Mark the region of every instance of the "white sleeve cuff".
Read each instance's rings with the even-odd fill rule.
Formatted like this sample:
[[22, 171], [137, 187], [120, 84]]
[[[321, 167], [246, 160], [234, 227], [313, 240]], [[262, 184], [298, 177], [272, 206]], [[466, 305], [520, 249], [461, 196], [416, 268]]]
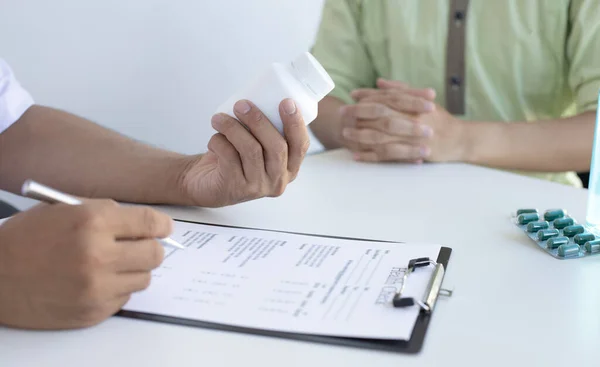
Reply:
[[19, 119], [34, 103], [32, 96], [24, 89], [16, 79], [7, 63], [0, 59], [0, 133], [1, 133]]

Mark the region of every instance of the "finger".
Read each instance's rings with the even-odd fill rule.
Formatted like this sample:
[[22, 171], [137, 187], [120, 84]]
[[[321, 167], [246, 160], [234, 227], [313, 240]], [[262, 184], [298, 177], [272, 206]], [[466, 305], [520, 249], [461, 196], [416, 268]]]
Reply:
[[[381, 162], [377, 154], [373, 151], [366, 151], [358, 152], [358, 151], [353, 153], [353, 159], [360, 162], [375, 163]], [[424, 163], [422, 159], [415, 160], [398, 160], [394, 163], [405, 163], [420, 164]]]
[[414, 146], [406, 144], [394, 144], [390, 144], [374, 147], [372, 151], [368, 152], [356, 152], [355, 159], [368, 162], [397, 162], [418, 161], [426, 159], [431, 153], [430, 149], [425, 146]]
[[350, 105], [346, 105], [342, 107], [340, 111], [342, 116], [352, 121], [355, 121], [359, 119], [378, 119], [389, 115], [393, 112], [389, 108], [384, 105], [380, 103], [360, 103], [358, 104]]
[[121, 241], [117, 242], [118, 253], [119, 255], [115, 263], [115, 270], [119, 273], [124, 273], [146, 271], [150, 271], [155, 269], [161, 265], [164, 259], [164, 248], [157, 240], [141, 240], [137, 241]]
[[[228, 177], [240, 177], [245, 180], [241, 159], [239, 153], [223, 134], [219, 133], [212, 136], [208, 144], [208, 150], [217, 156], [219, 166], [223, 167], [223, 171], [228, 174]], [[202, 159], [208, 158], [206, 155]]]
[[365, 98], [377, 95], [385, 95], [386, 91], [385, 90], [369, 88], [360, 88], [362, 89], [357, 89], [351, 92], [351, 96], [353, 100], [358, 102]]
[[409, 89], [410, 85], [407, 83], [395, 80], [393, 80], [382, 78], [378, 78], [376, 84], [378, 88], [385, 89]]
[[119, 312], [130, 300], [131, 297], [130, 294], [126, 294], [117, 298], [114, 302], [116, 311], [115, 314]]
[[391, 93], [385, 94], [373, 95], [369, 97], [366, 97], [359, 102], [362, 103], [375, 103], [382, 104], [396, 111], [415, 114], [419, 114], [431, 112], [435, 110], [435, 105], [434, 103], [423, 98], [414, 96], [406, 93]]
[[[254, 136], [237, 120], [230, 116], [223, 114], [216, 114], [211, 120], [213, 128], [226, 137], [231, 144], [237, 151], [242, 162], [243, 174], [247, 181], [254, 182], [259, 182], [266, 173], [262, 146]], [[238, 114], [242, 115], [250, 110], [242, 109]], [[243, 107], [236, 105], [240, 109]]]
[[434, 101], [436, 97], [436, 93], [434, 89], [430, 88], [414, 88], [407, 84], [402, 82], [383, 79], [380, 78], [377, 82], [378, 88], [385, 90], [398, 89], [403, 91], [408, 94], [418, 97], [424, 98], [430, 101]]
[[111, 200], [91, 200], [78, 207], [79, 212], [76, 219], [80, 221], [81, 227], [101, 232], [106, 232], [111, 235], [114, 239], [142, 239], [168, 236], [172, 230], [172, 219], [168, 216], [156, 210], [149, 207], [135, 206], [121, 206]]
[[423, 99], [431, 102], [435, 100], [436, 94], [434, 90], [430, 88], [425, 88], [421, 89], [406, 87], [404, 88], [384, 88], [378, 89], [366, 88], [354, 90], [351, 95], [354, 101], [359, 102], [363, 101], [367, 98], [377, 96], [407, 95]]
[[117, 302], [123, 298], [124, 296], [128, 296], [134, 293], [142, 291], [146, 289], [150, 286], [152, 280], [152, 276], [151, 272], [138, 272], [132, 273], [118, 274], [115, 280], [115, 286], [116, 294], [118, 295]]
[[284, 133], [286, 137], [288, 146], [288, 160], [287, 169], [290, 175], [290, 180], [293, 180], [297, 175], [301, 165], [308, 151], [310, 144], [310, 140], [305, 122], [302, 116], [299, 112], [297, 106], [293, 100], [287, 99], [282, 102], [280, 106], [280, 114], [282, 118], [284, 126]]
[[357, 120], [354, 126], [358, 129], [373, 129], [388, 135], [402, 138], [400, 141], [408, 139], [416, 139], [420, 140], [429, 138], [433, 136], [433, 130], [430, 126], [418, 123], [407, 116], [403, 114], [396, 114], [396, 116], [391, 116], [375, 120]]
[[288, 147], [284, 137], [278, 131], [261, 110], [256, 107], [253, 103], [245, 100], [237, 102], [234, 107], [237, 117], [247, 126], [251, 133], [258, 142], [263, 156], [266, 173], [272, 182], [280, 180], [282, 175], [287, 175]]
[[342, 146], [352, 152], [356, 152], [371, 151], [373, 147], [372, 145], [368, 145], [359, 143], [358, 142], [346, 139], [345, 139], [342, 134], [341, 138], [342, 144]]
[[147, 207], [122, 207], [115, 214], [113, 224], [113, 228], [115, 229], [116, 239], [139, 239], [162, 238], [169, 236], [172, 232], [173, 222], [169, 216], [154, 209]]
[[405, 90], [406, 93], [432, 102], [436, 99], [437, 95], [434, 89], [429, 88], [417, 89], [410, 88], [410, 89]]
[[358, 143], [363, 146], [375, 145], [392, 143], [399, 142], [399, 137], [390, 135], [377, 130], [366, 128], [343, 128], [343, 137], [349, 141]]

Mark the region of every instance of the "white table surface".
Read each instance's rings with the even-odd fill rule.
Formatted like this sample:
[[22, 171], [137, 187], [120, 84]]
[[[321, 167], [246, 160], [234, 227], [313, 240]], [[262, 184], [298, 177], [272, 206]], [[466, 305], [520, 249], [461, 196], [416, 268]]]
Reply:
[[333, 346], [118, 318], [113, 318], [96, 327], [79, 331], [41, 332], [0, 329], [0, 366], [286, 366], [341, 366], [345, 367], [386, 366], [600, 366], [600, 256], [578, 260], [556, 260], [539, 249], [509, 221], [510, 213], [520, 207], [565, 208], [579, 220], [584, 220], [587, 191], [492, 170], [459, 164], [414, 166], [361, 164], [352, 162], [348, 153], [337, 151], [308, 158], [297, 181], [279, 199], [265, 199], [223, 209], [163, 208], [176, 218], [279, 230], [382, 239], [439, 243], [454, 248], [444, 286], [455, 290], [453, 298], [440, 299], [430, 324], [422, 353], [414, 356]]

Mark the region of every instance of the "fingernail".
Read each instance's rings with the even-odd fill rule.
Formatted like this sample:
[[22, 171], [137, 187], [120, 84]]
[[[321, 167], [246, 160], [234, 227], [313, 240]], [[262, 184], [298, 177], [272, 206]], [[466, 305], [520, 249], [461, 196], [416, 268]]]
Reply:
[[340, 115], [345, 116], [348, 109], [348, 106], [343, 106], [341, 107], [340, 107], [339, 111]]
[[422, 127], [421, 125], [421, 131], [423, 136], [428, 138], [433, 136], [433, 130], [431, 127], [423, 125]]
[[434, 89], [428, 88], [427, 91], [433, 100], [434, 99], [436, 98], [436, 91]]
[[425, 158], [430, 156], [431, 152], [431, 149], [428, 147], [421, 147], [420, 150], [421, 157]]
[[245, 115], [251, 110], [251, 107], [249, 103], [243, 100], [242, 101], [238, 101], [234, 106], [234, 110], [238, 113]]
[[424, 104], [423, 106], [425, 111], [430, 112], [434, 111], [435, 109], [435, 105], [431, 102], [424, 102]]
[[211, 119], [211, 123], [213, 127], [213, 128], [217, 128], [218, 124], [219, 126], [223, 120], [223, 118], [221, 115], [217, 114], [215, 115], [213, 115]]
[[297, 109], [295, 102], [290, 99], [286, 99], [283, 104], [283, 108], [285, 113], [289, 115], [293, 115], [296, 113]]

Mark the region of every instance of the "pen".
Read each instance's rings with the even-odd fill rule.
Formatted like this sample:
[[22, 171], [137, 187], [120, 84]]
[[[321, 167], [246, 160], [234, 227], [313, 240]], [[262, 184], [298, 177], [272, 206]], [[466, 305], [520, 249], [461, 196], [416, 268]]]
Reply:
[[[22, 195], [27, 197], [45, 202], [50, 204], [59, 203], [70, 205], [79, 205], [83, 203], [76, 198], [31, 180], [27, 180], [22, 187]], [[159, 240], [165, 244], [178, 249], [185, 249], [185, 247], [169, 237], [160, 239]]]

